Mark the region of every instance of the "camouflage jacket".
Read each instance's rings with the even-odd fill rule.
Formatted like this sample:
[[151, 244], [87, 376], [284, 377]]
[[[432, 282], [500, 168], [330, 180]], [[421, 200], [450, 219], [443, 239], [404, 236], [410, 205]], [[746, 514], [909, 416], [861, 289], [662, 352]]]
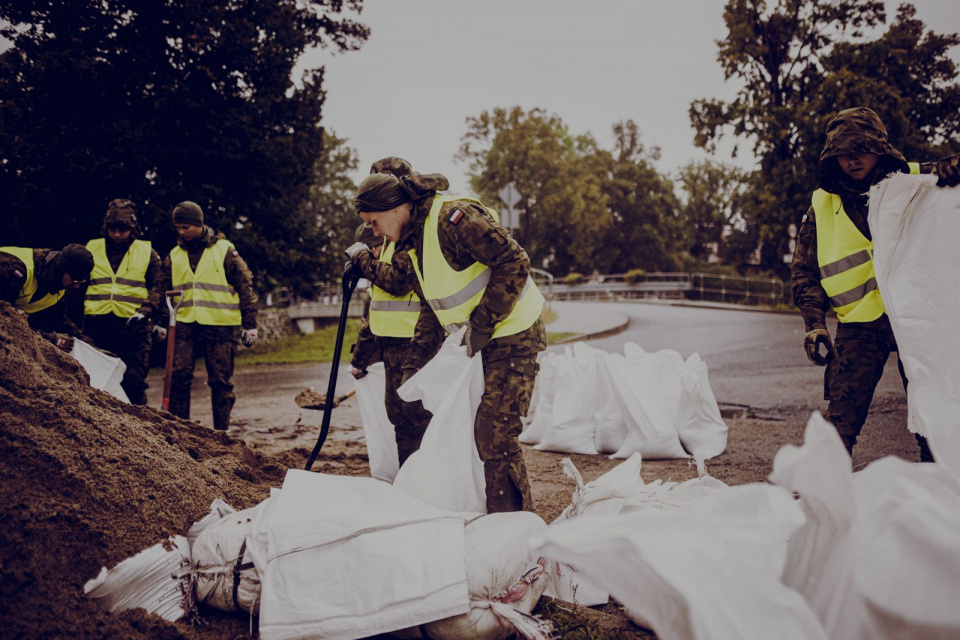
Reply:
[[[902, 155], [889, 144], [885, 127], [872, 111], [860, 108], [844, 110], [828, 124], [827, 138], [818, 167], [818, 186], [828, 192], [840, 196], [844, 210], [857, 229], [868, 239], [872, 238], [867, 222], [869, 188], [895, 172], [908, 172], [908, 167]], [[830, 306], [829, 298], [821, 284], [818, 257], [816, 219], [811, 205], [802, 219], [791, 269], [793, 299], [803, 315], [806, 331], [826, 327], [825, 316]], [[855, 183], [845, 176], [837, 163], [836, 157], [848, 153], [875, 153], [881, 157], [870, 177], [860, 183]], [[921, 173], [932, 173], [933, 163], [921, 164]]]
[[[66, 304], [62, 298], [55, 305], [29, 315], [29, 325], [49, 339], [51, 332], [64, 333], [89, 341], [66, 313]], [[26, 265], [18, 258], [8, 253], [0, 253], [0, 298], [14, 306], [26, 281]], [[62, 281], [52, 273], [51, 262], [60, 251], [48, 249], [33, 249], [34, 267], [34, 277], [39, 285], [33, 299], [38, 299], [46, 295], [63, 290]]]
[[[460, 271], [477, 262], [489, 267], [491, 275], [483, 296], [471, 315], [470, 322], [475, 329], [492, 333], [495, 326], [506, 318], [513, 309], [530, 274], [530, 263], [527, 254], [505, 229], [496, 222], [486, 208], [471, 200], [454, 200], [445, 204], [439, 214], [438, 235], [441, 252], [451, 268]], [[419, 369], [434, 355], [445, 337], [445, 332], [436, 316], [425, 302], [425, 297], [418, 280], [414, 277], [412, 284], [423, 305], [403, 369]], [[436, 188], [414, 202], [410, 221], [397, 248], [414, 249], [423, 256], [424, 224], [436, 194]], [[529, 330], [492, 341], [488, 348], [492, 351], [501, 350], [515, 354], [528, 349], [535, 353], [542, 349], [545, 335], [542, 323], [537, 321]], [[421, 183], [432, 176], [413, 175]], [[458, 208], [464, 215], [450, 217]]]
[[382, 262], [369, 251], [361, 251], [357, 256], [354, 263], [360, 270], [365, 278], [378, 287], [388, 293], [395, 296], [402, 296], [413, 290], [412, 282], [416, 280], [416, 276], [408, 250], [395, 250], [390, 263]]
[[[253, 276], [246, 263], [236, 250], [227, 254], [224, 261], [224, 269], [227, 281], [236, 291], [239, 297], [242, 329], [253, 329], [257, 327], [258, 296], [253, 286]], [[178, 239], [178, 246], [187, 251], [191, 269], [195, 270], [205, 250], [224, 237], [223, 233], [219, 233], [208, 227], [204, 227], [204, 233], [198, 238], [188, 243]], [[156, 312], [159, 304], [166, 304], [163, 299], [166, 291], [170, 290], [172, 286], [171, 258], [168, 254], [163, 262], [157, 288], [144, 305], [152, 314]]]

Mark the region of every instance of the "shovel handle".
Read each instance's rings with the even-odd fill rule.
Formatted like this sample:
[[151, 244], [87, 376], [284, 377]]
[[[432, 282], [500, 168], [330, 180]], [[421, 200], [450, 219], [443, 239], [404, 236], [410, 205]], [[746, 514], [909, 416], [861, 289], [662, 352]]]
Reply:
[[[176, 317], [182, 299], [182, 295], [180, 291], [167, 291], [165, 295], [166, 303], [169, 313], [166, 352], [162, 406], [163, 410], [169, 411], [169, 403], [172, 380], [172, 373], [175, 349]], [[177, 298], [176, 304], [172, 303], [172, 298]]]

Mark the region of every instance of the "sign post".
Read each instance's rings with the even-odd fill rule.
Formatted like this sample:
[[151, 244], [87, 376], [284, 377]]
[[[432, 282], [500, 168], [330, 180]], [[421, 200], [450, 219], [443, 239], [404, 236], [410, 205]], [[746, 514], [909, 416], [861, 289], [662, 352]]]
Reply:
[[515, 183], [510, 182], [499, 191], [498, 195], [505, 206], [501, 211], [501, 225], [511, 231], [519, 229], [519, 210], [516, 206], [521, 202], [522, 197], [516, 187]]

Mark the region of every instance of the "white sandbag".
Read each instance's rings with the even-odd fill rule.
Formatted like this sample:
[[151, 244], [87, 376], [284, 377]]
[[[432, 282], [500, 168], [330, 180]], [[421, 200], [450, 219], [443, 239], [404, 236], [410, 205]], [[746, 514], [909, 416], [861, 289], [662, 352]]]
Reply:
[[201, 533], [209, 527], [218, 522], [225, 516], [237, 512], [234, 508], [221, 499], [218, 498], [212, 501], [210, 508], [210, 512], [198, 521], [195, 522], [187, 531], [186, 536], [192, 552], [194, 543]]
[[84, 586], [84, 592], [89, 598], [100, 601], [112, 612], [138, 608], [157, 615], [165, 620], [173, 622], [185, 616], [193, 607], [193, 584], [189, 543], [184, 536], [173, 536], [166, 541], [155, 545], [121, 562], [111, 569], [103, 567], [96, 578], [88, 581]]
[[475, 418], [484, 389], [484, 374], [481, 357], [469, 358], [461, 341], [465, 328], [447, 338], [436, 355], [398, 390], [400, 397], [409, 402], [422, 400], [423, 406], [433, 414], [418, 450], [407, 459], [397, 474], [393, 484], [409, 494], [435, 507], [451, 511], [481, 513], [486, 512], [485, 478], [474, 437]]
[[260, 635], [265, 640], [320, 638], [349, 640], [416, 626], [469, 612], [464, 556], [464, 516], [432, 507], [392, 485], [372, 478], [336, 476], [289, 469], [281, 491], [274, 495], [254, 520], [247, 544], [261, 580]]
[[552, 410], [551, 428], [546, 431], [534, 448], [539, 450], [593, 455], [597, 453], [595, 443], [597, 402], [602, 393], [602, 381], [597, 369], [597, 360], [600, 352], [583, 343], [576, 343], [572, 349], [572, 356], [564, 358], [559, 364], [555, 382], [555, 395]]
[[679, 373], [683, 363], [682, 357], [676, 351], [666, 350], [651, 354], [645, 352], [634, 343], [627, 343], [624, 348], [625, 355], [611, 354], [609, 361], [613, 395], [621, 410], [627, 429], [627, 434], [623, 444], [611, 457], [625, 459], [638, 452], [646, 459], [686, 458], [690, 456], [682, 447], [676, 430], [675, 419], [680, 393]]
[[680, 375], [681, 393], [678, 405], [676, 425], [679, 438], [682, 445], [696, 460], [700, 476], [706, 472], [703, 461], [720, 455], [726, 448], [728, 428], [723, 419], [717, 402], [709, 383], [707, 367], [698, 354], [694, 353], [684, 363]]
[[803, 447], [784, 447], [776, 456], [771, 480], [798, 493], [808, 521], [791, 537], [782, 581], [804, 595], [831, 638], [855, 640], [913, 638], [960, 638], [960, 547], [960, 482], [940, 464], [912, 464], [891, 456], [874, 462], [856, 474], [851, 471], [850, 460], [834, 428], [816, 414], [809, 419]]
[[90, 377], [90, 383], [91, 387], [102, 390], [125, 402], [129, 403], [129, 399], [120, 384], [126, 369], [125, 363], [119, 358], [109, 356], [81, 340], [75, 338], [73, 348], [70, 353], [84, 368]]
[[622, 447], [627, 435], [627, 428], [625, 420], [614, 395], [613, 371], [610, 365], [610, 359], [608, 353], [597, 359], [597, 368], [600, 379], [600, 398], [596, 401], [597, 408], [595, 414], [596, 425], [595, 446], [598, 453], [614, 453]]
[[786, 538], [803, 523], [803, 515], [789, 492], [773, 485], [755, 484], [727, 488], [677, 510], [646, 509], [625, 515], [572, 518], [549, 528], [537, 548], [550, 558], [576, 566], [621, 603], [631, 620], [653, 629], [659, 638], [708, 640], [755, 639], [826, 640], [827, 635], [801, 596], [779, 582], [786, 552]]
[[425, 630], [431, 640], [505, 640], [518, 633], [525, 638], [547, 640], [551, 626], [528, 615], [536, 606], [551, 576], [553, 564], [544, 557], [537, 557], [530, 548], [529, 541], [546, 530], [546, 525], [538, 515], [527, 512], [485, 514], [468, 522], [465, 528], [465, 552], [466, 572], [471, 610], [461, 615], [425, 624]]
[[254, 518], [267, 500], [252, 508], [226, 515], [201, 533], [192, 547], [196, 601], [227, 612], [241, 610], [255, 614], [259, 611], [261, 586], [258, 572], [247, 550], [247, 536], [251, 529]]
[[868, 220], [874, 241], [873, 259], [880, 292], [898, 344], [899, 352], [908, 380], [908, 423], [910, 430], [926, 436], [934, 458], [960, 478], [960, 334], [957, 330], [960, 301], [956, 279], [960, 269], [960, 253], [957, 249], [957, 240], [960, 236], [960, 188], [936, 188], [936, 177], [931, 175], [914, 176], [898, 174], [871, 189]]
[[369, 461], [371, 476], [389, 482], [393, 481], [399, 469], [399, 459], [394, 426], [390, 421], [386, 411], [385, 400], [386, 381], [384, 364], [378, 362], [368, 367], [367, 375], [355, 381], [356, 394], [361, 415]]

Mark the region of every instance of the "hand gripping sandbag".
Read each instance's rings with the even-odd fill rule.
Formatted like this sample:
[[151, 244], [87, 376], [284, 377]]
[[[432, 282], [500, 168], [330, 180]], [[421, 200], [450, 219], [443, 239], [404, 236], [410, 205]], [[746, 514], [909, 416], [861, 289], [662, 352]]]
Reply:
[[460, 344], [464, 329], [446, 339], [436, 356], [397, 391], [400, 397], [408, 402], [422, 400], [423, 406], [433, 414], [418, 450], [411, 455], [400, 469], [394, 481], [395, 486], [435, 507], [451, 511], [482, 513], [486, 511], [485, 476], [474, 438], [474, 421], [484, 389], [484, 372], [481, 358], [467, 356], [465, 347]]
[[389, 482], [393, 481], [399, 469], [399, 459], [394, 426], [390, 421], [385, 408], [385, 371], [383, 363], [378, 362], [368, 367], [367, 375], [355, 381], [356, 394], [363, 424], [364, 436], [368, 454], [371, 476]]
[[192, 549], [196, 579], [195, 590], [197, 601], [223, 611], [243, 611], [258, 614], [261, 586], [259, 574], [253, 563], [247, 548], [247, 536], [251, 529], [251, 524], [266, 500], [255, 507], [226, 515], [217, 522], [207, 527], [197, 538]]

